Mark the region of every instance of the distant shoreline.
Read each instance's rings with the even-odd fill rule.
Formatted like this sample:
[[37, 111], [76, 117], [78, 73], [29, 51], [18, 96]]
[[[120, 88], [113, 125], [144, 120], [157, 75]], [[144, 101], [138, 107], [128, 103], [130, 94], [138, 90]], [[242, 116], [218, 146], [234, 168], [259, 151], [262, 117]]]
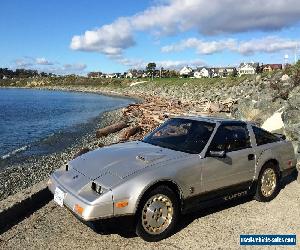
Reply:
[[97, 89], [89, 88], [91, 87], [86, 88], [81, 86], [43, 86], [45, 87], [39, 86], [35, 87], [15, 86], [0, 86], [0, 89], [30, 89], [45, 90], [56, 91], [75, 92], [91, 94], [97, 94], [112, 97], [116, 97], [128, 99], [132, 99], [138, 102], [144, 102], [143, 98], [139, 95], [132, 95], [120, 93], [116, 91], [106, 91]]

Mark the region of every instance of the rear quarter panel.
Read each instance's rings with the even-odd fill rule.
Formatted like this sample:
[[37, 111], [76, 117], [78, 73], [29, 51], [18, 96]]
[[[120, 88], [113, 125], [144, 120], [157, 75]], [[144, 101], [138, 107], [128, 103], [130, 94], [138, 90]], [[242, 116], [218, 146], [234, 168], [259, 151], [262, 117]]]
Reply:
[[288, 163], [291, 159], [292, 163], [292, 167], [296, 165], [296, 159], [294, 154], [294, 150], [291, 142], [287, 141], [278, 141], [280, 142], [276, 142], [254, 147], [255, 152], [256, 156], [256, 162], [255, 179], [257, 179], [259, 175], [261, 169], [266, 162], [270, 160], [276, 160], [279, 164], [280, 171], [283, 171], [289, 168], [291, 168]]

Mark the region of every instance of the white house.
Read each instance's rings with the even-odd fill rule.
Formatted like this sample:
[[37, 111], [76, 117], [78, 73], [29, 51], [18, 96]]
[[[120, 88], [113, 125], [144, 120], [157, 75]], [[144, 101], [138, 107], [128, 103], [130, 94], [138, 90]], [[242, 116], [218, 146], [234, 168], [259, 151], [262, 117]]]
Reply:
[[200, 72], [201, 71], [195, 71], [194, 74], [194, 78], [202, 78], [202, 76]]
[[203, 77], [210, 77], [210, 70], [207, 68], [203, 67], [200, 71], [200, 73], [202, 76]]
[[194, 73], [194, 77], [197, 78], [202, 78], [202, 77], [206, 78], [210, 77], [209, 69], [208, 69], [204, 67], [200, 69], [199, 69], [195, 72]]
[[257, 63], [241, 63], [238, 69], [238, 72], [239, 76], [249, 74], [247, 75], [252, 75], [256, 74], [256, 69], [259, 64]]
[[107, 73], [106, 78], [116, 78], [116, 74], [112, 73], [113, 74], [108, 74]]
[[234, 67], [220, 67], [218, 70], [218, 72], [219, 76], [224, 78], [225, 77], [232, 75], [235, 70], [236, 72], [236, 68]]
[[179, 73], [181, 76], [186, 77], [192, 76], [193, 70], [193, 69], [187, 66], [186, 66], [182, 68]]
[[126, 78], [133, 78], [133, 76], [132, 71], [131, 73], [130, 71], [126, 73]]

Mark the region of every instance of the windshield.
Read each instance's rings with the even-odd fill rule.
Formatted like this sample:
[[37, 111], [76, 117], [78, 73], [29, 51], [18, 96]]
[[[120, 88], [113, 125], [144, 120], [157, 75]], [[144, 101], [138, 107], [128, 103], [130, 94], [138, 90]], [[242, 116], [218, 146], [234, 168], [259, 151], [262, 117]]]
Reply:
[[174, 118], [167, 121], [144, 138], [143, 142], [174, 150], [179, 151], [195, 154], [197, 154], [201, 152], [207, 143], [214, 129], [215, 124], [207, 122], [202, 121], [198, 121], [187, 119], [178, 118]]

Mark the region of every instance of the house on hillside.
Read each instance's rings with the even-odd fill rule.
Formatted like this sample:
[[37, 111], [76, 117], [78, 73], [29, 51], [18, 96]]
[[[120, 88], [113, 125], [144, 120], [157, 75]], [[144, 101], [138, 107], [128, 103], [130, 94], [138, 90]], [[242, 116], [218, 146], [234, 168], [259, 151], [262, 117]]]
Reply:
[[241, 63], [239, 67], [238, 68], [238, 74], [239, 76], [244, 75], [252, 75], [256, 74], [257, 68], [259, 67], [259, 63]]
[[194, 78], [202, 78], [202, 76], [200, 72], [201, 71], [195, 71], [193, 75]]
[[235, 67], [220, 67], [219, 66], [218, 71], [219, 76], [225, 78], [223, 77], [227, 77], [233, 75], [235, 71], [236, 72], [237, 71]]
[[266, 65], [262, 65], [262, 68], [263, 72], [269, 72], [277, 70], [282, 70], [282, 64], [264, 64]]
[[133, 78], [133, 73], [129, 71], [130, 72], [126, 72], [126, 75], [124, 72], [125, 78]]
[[215, 78], [220, 77], [219, 72], [219, 68], [210, 68], [210, 76], [211, 78]]
[[198, 68], [194, 73], [194, 77], [197, 78], [206, 78], [210, 77], [210, 69], [205, 67], [200, 67], [202, 68]]
[[87, 76], [90, 78], [100, 78], [102, 76], [102, 72], [89, 72]]
[[236, 68], [234, 67], [217, 67], [209, 69], [211, 70], [211, 77], [216, 78], [216, 77], [220, 77], [224, 78], [233, 74], [236, 70]]
[[106, 74], [106, 78], [114, 78], [114, 74]]
[[121, 73], [110, 73], [112, 74], [108, 74], [107, 73], [106, 78], [120, 78], [121, 77]]
[[179, 73], [181, 77], [192, 77], [193, 75], [193, 69], [187, 66], [183, 67], [179, 72]]

